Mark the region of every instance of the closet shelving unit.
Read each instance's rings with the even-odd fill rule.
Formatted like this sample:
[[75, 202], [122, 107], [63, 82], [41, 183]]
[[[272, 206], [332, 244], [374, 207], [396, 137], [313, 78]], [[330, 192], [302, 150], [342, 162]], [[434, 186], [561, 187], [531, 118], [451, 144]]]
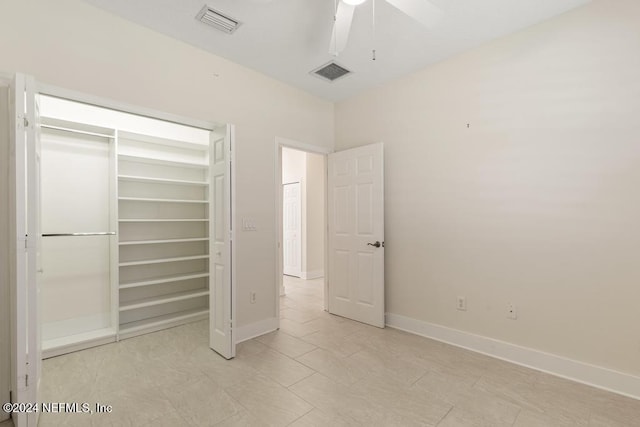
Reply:
[[41, 309], [43, 357], [47, 358], [175, 326], [209, 317], [210, 272], [213, 219], [210, 155], [212, 131], [186, 124], [91, 105], [45, 95], [40, 95], [42, 200]]
[[209, 183], [209, 145], [167, 139], [120, 131], [117, 137], [118, 167], [119, 267], [119, 338], [125, 338], [208, 317], [209, 311], [209, 222], [210, 218]]
[[[88, 157], [95, 168], [95, 157], [100, 151], [107, 157], [109, 173], [102, 181], [100, 188], [91, 187], [91, 193], [105, 194], [105, 199], [96, 206], [106, 205], [108, 211], [103, 219], [91, 217], [88, 221], [83, 211], [78, 218], [78, 213], [74, 208], [75, 199], [83, 198], [82, 188], [47, 188], [49, 195], [42, 194], [41, 199], [47, 215], [41, 217], [43, 238], [41, 258], [42, 266], [40, 279], [42, 298], [49, 299], [54, 291], [58, 301], [48, 301], [47, 315], [53, 319], [42, 319], [42, 351], [45, 358], [50, 357], [117, 340], [117, 309], [114, 303], [117, 298], [117, 277], [109, 266], [110, 260], [117, 256], [118, 241], [114, 231], [117, 227], [117, 208], [113, 198], [117, 183], [114, 171], [116, 162], [115, 147], [116, 134], [115, 129], [43, 116], [39, 119], [43, 151], [42, 172], [64, 175], [65, 170], [52, 167], [66, 150], [73, 150], [75, 156], [91, 153]], [[99, 246], [107, 255], [106, 266], [102, 265], [91, 254]], [[86, 242], [89, 250], [81, 262], [77, 258]], [[45, 175], [41, 178], [43, 185], [51, 183], [53, 177]], [[90, 185], [95, 185], [95, 175], [87, 178]], [[67, 216], [62, 212], [69, 207], [75, 211]], [[76, 274], [72, 279], [67, 276], [71, 270]], [[72, 171], [66, 177], [72, 176], [75, 168], [67, 164]], [[56, 176], [53, 182], [60, 184], [60, 176]], [[79, 273], [77, 263], [83, 263]], [[51, 194], [55, 194], [55, 202], [51, 200]]]

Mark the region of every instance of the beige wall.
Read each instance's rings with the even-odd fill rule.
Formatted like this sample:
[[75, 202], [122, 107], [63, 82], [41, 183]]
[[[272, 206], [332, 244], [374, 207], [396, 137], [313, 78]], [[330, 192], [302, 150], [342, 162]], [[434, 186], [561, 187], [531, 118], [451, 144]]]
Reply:
[[[272, 246], [275, 239], [275, 166], [274, 143], [276, 135], [319, 147], [332, 148], [334, 136], [334, 108], [332, 103], [314, 97], [263, 75], [121, 19], [78, 0], [7, 0], [0, 7], [0, 71], [11, 72], [20, 71], [34, 75], [39, 81], [121, 102], [193, 118], [236, 125], [236, 212], [238, 218], [251, 218], [256, 225], [257, 231], [236, 234], [238, 303], [237, 326], [243, 326], [276, 316], [275, 253]], [[249, 293], [252, 289], [257, 292], [257, 303], [249, 305]]]
[[[9, 274], [9, 220], [0, 220], [0, 403], [9, 402], [10, 376], [10, 319]], [[0, 82], [0, 218], [8, 218], [9, 212], [9, 151], [8, 92], [7, 87]], [[10, 417], [2, 410], [0, 416], [0, 421]]]
[[[636, 0], [602, 0], [476, 49], [336, 105], [336, 149], [341, 149], [378, 141], [385, 142], [386, 195], [385, 213], [387, 312], [501, 340], [636, 375], [640, 374], [640, 251], [640, 119], [640, 3]], [[467, 296], [468, 311], [456, 311], [456, 296]], [[507, 320], [507, 303], [516, 304], [520, 318]]]
[[306, 219], [307, 239], [306, 272], [314, 277], [324, 274], [325, 238], [325, 166], [325, 156], [311, 153], [307, 153], [306, 158], [306, 168], [307, 172], [306, 189]]

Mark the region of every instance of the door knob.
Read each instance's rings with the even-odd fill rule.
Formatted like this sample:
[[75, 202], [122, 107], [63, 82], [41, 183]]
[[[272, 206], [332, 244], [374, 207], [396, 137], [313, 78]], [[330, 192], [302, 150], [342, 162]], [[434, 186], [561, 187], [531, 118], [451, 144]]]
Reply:
[[382, 246], [381, 242], [377, 241], [374, 243], [368, 243], [366, 244], [377, 248], [378, 248]]

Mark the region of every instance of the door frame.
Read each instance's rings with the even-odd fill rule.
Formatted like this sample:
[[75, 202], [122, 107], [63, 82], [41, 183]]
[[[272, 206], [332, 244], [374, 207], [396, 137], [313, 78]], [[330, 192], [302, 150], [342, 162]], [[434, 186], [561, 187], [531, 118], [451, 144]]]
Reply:
[[100, 96], [93, 95], [36, 81], [35, 90], [37, 94], [47, 95], [53, 97], [63, 98], [68, 100], [133, 114], [140, 116], [152, 118], [174, 123], [198, 128], [206, 130], [213, 131], [227, 124], [210, 121], [195, 119], [174, 114], [160, 111], [150, 108], [138, 106]]
[[[11, 338], [11, 399], [13, 403], [35, 403], [39, 401], [38, 391], [40, 382], [41, 354], [40, 333], [38, 253], [40, 240], [39, 215], [39, 156], [37, 94], [33, 77], [22, 73], [15, 73], [10, 89], [9, 114], [10, 129], [9, 184], [9, 232], [12, 236], [9, 240], [10, 250], [9, 280], [11, 308], [10, 312]], [[17, 427], [37, 425], [39, 412], [27, 413], [12, 413], [11, 418]]]
[[[0, 260], [0, 342], [5, 343], [0, 350], [0, 401], [5, 402], [10, 401], [10, 394], [12, 379], [11, 367], [12, 351], [12, 338], [11, 325], [13, 320], [11, 314], [10, 278], [11, 258], [11, 239], [12, 233], [9, 227], [9, 219], [11, 214], [10, 195], [11, 184], [7, 178], [10, 169], [11, 155], [10, 114], [12, 114], [9, 101], [10, 81], [0, 76], [0, 94], [4, 97], [4, 101], [0, 108], [0, 159], [0, 170], [5, 171], [0, 182], [0, 219]], [[0, 415], [0, 423], [10, 418], [10, 414], [3, 411]]]
[[[277, 325], [280, 327], [280, 297], [284, 295], [283, 276], [283, 248], [282, 244], [283, 230], [283, 191], [282, 168], [282, 148], [288, 148], [324, 156], [324, 178], [326, 184], [327, 176], [327, 156], [335, 150], [322, 147], [315, 146], [284, 138], [275, 137], [275, 191], [276, 195], [275, 200], [275, 207], [276, 217], [274, 246], [276, 263], [275, 274], [275, 301]], [[328, 233], [326, 228], [328, 211], [327, 210], [327, 187], [325, 184], [324, 193], [324, 199], [325, 207], [324, 211], [325, 223], [325, 228], [323, 231], [325, 251], [324, 262], [324, 296], [323, 307], [326, 312], [328, 309], [328, 282], [326, 273], [327, 271], [327, 247]]]

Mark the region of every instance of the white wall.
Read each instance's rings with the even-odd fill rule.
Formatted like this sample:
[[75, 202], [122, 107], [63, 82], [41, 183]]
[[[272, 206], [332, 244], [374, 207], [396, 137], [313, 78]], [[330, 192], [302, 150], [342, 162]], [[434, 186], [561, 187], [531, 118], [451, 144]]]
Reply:
[[[237, 218], [252, 218], [258, 230], [249, 232], [239, 231], [236, 237], [238, 300], [237, 325], [241, 327], [275, 317], [276, 288], [273, 243], [275, 239], [275, 188], [275, 162], [273, 146], [276, 135], [319, 147], [332, 148], [334, 136], [334, 108], [332, 103], [319, 99], [248, 69], [114, 16], [78, 0], [10, 0], [2, 2], [0, 18], [0, 70], [7, 72], [20, 71], [34, 75], [39, 81], [121, 102], [202, 120], [236, 124], [236, 162]], [[249, 290], [257, 290], [257, 303], [249, 305]]]
[[[385, 144], [386, 205], [385, 212], [387, 312], [504, 341], [634, 375], [640, 375], [640, 245], [640, 119], [640, 3], [636, 0], [601, 0], [591, 4], [339, 103], [336, 107], [336, 147], [342, 149], [382, 140]], [[514, 303], [520, 312], [518, 320], [507, 320], [507, 303]], [[468, 311], [455, 310], [456, 296], [467, 296]]]
[[[9, 402], [10, 376], [10, 322], [9, 269], [10, 265], [9, 256], [9, 222], [3, 219], [0, 223], [0, 403]], [[9, 152], [8, 89], [0, 83], [0, 218], [9, 218]], [[0, 411], [0, 421], [10, 418], [4, 411]]]

